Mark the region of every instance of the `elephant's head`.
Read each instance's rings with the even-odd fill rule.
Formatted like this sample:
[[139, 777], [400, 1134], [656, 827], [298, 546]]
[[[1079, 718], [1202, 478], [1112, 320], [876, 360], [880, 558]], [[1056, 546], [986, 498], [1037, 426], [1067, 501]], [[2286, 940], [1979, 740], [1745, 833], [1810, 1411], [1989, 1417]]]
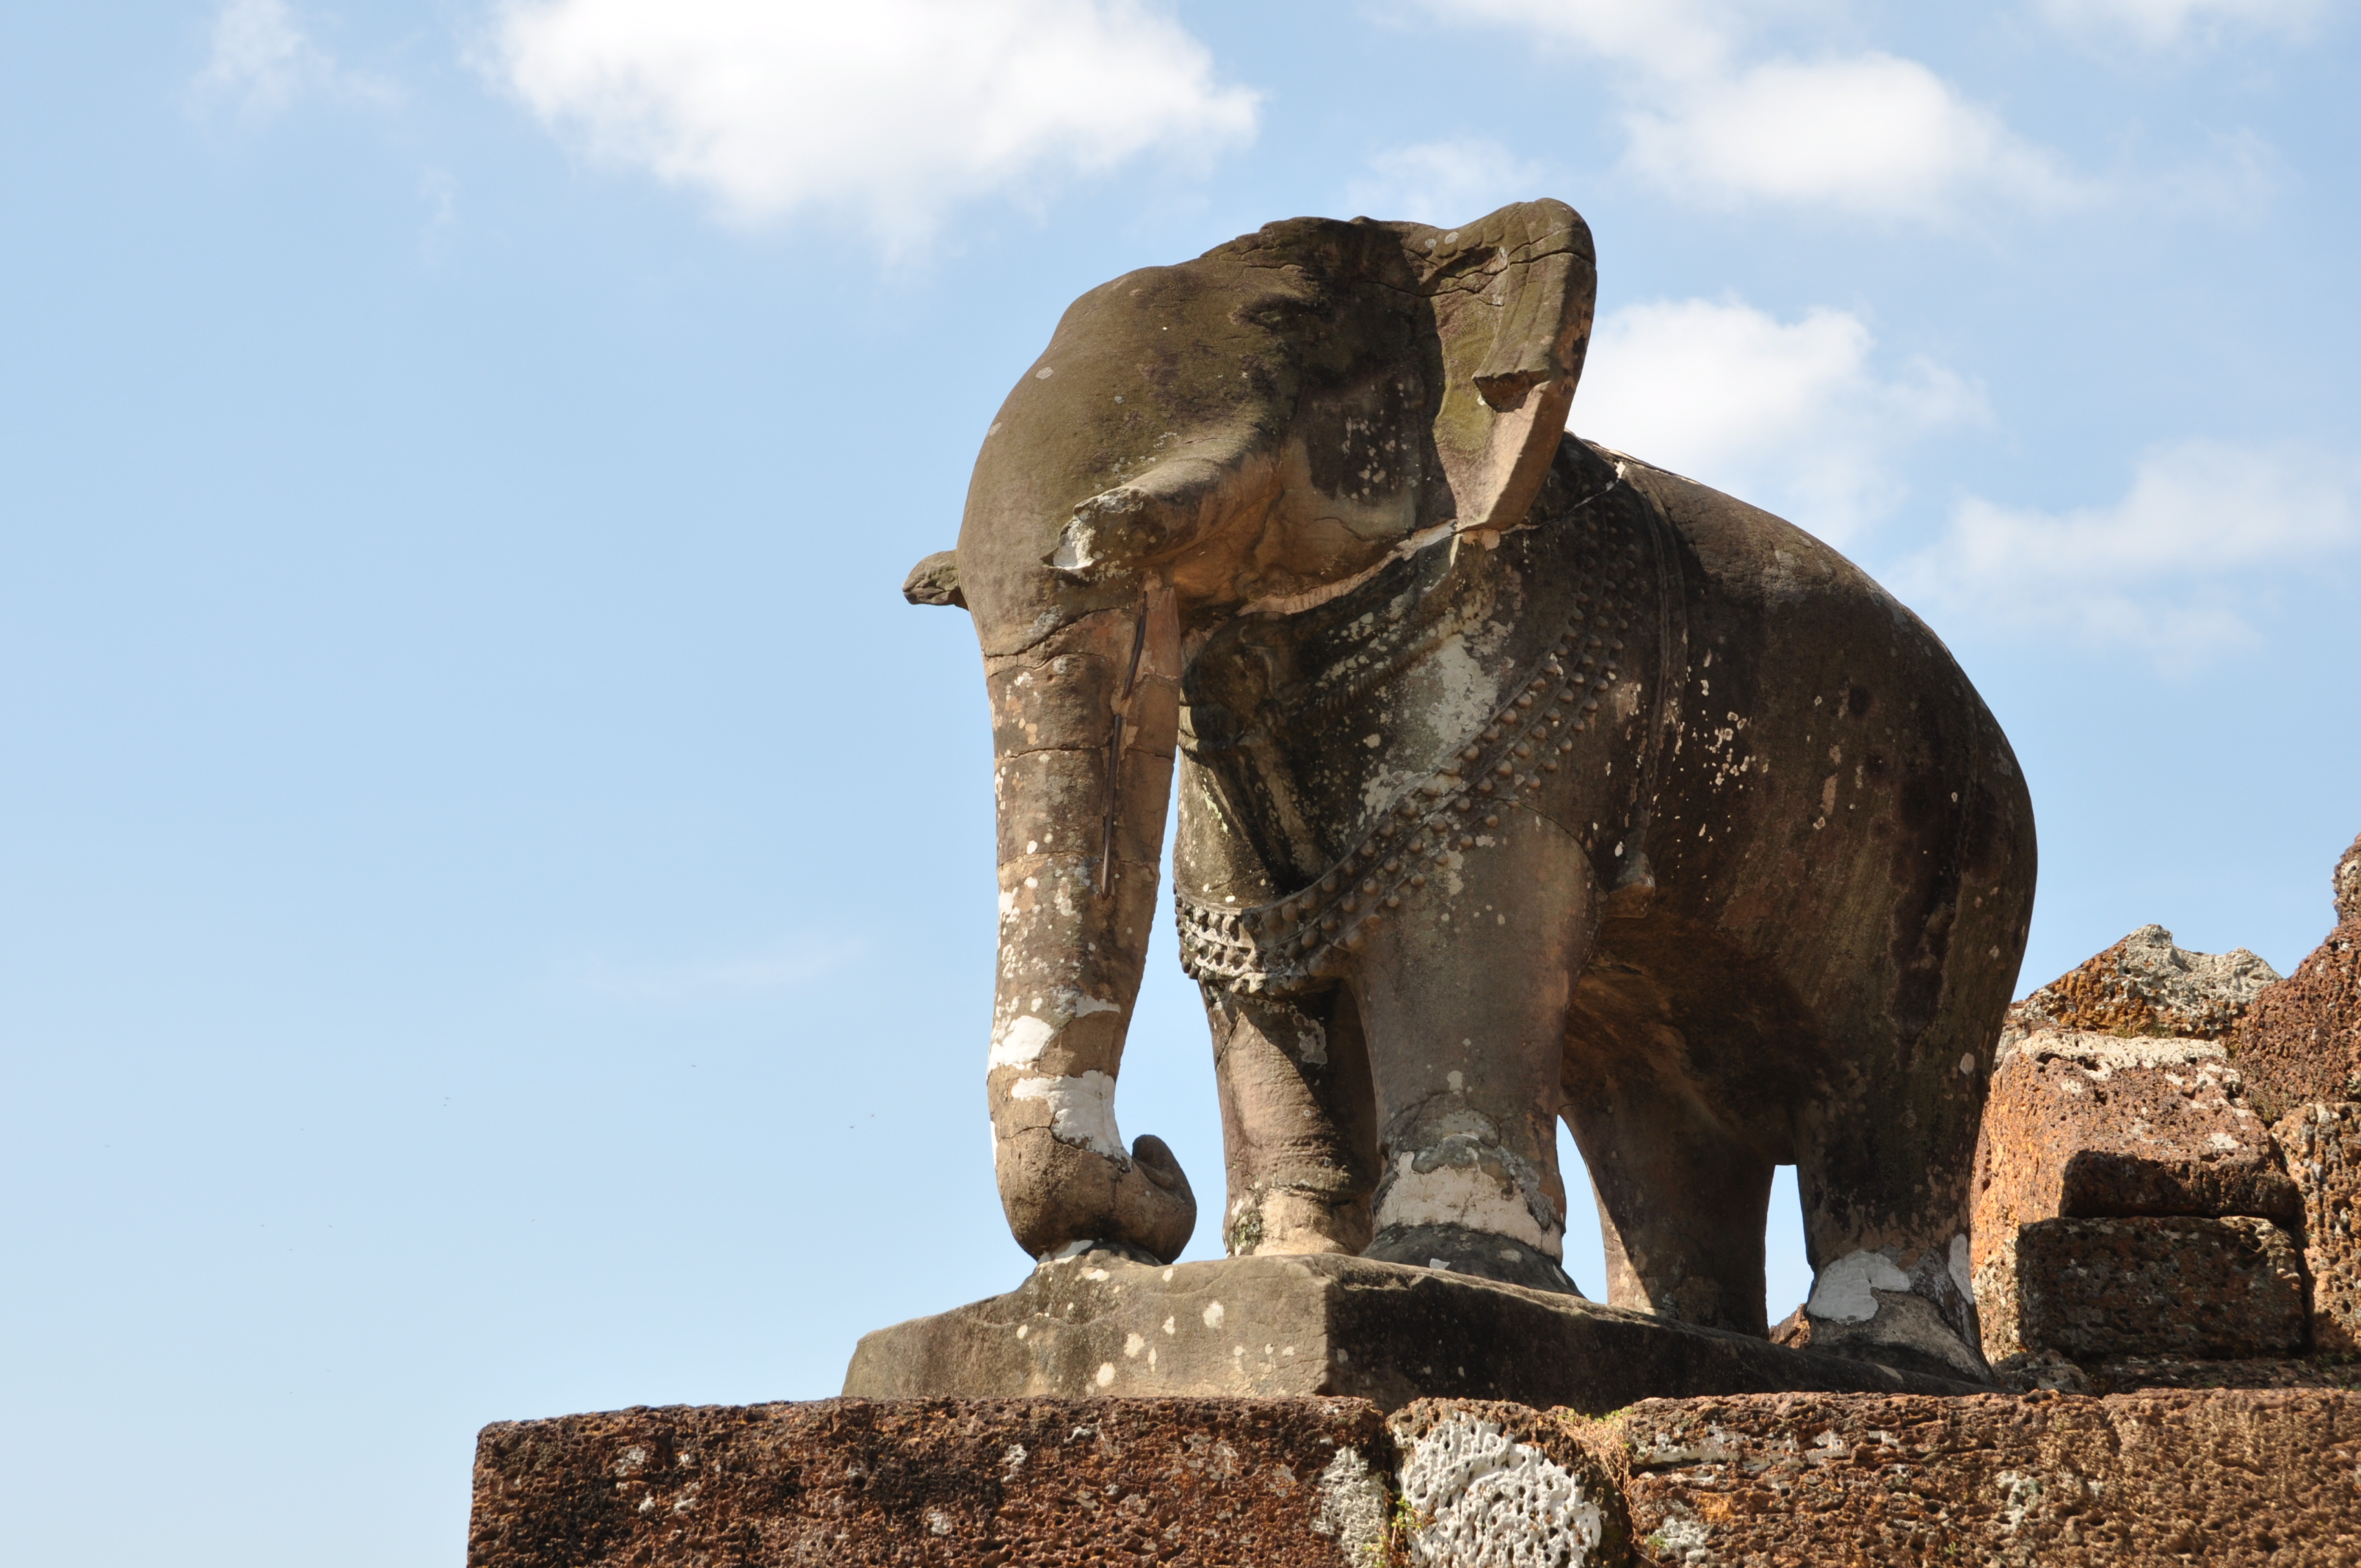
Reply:
[[1003, 405], [978, 456], [957, 550], [919, 564], [905, 590], [914, 602], [962, 604], [972, 613], [985, 661], [995, 728], [1001, 903], [1000, 960], [990, 1075], [1000, 1192], [1016, 1240], [1038, 1257], [1084, 1240], [1124, 1243], [1169, 1260], [1185, 1245], [1195, 1214], [1187, 1182], [1160, 1141], [1146, 1137], [1126, 1153], [1112, 1116], [1115, 1081], [1149, 936], [1177, 729], [1183, 638], [1227, 614], [1285, 612], [1323, 600], [1400, 553], [1465, 533], [1487, 543], [1521, 523], [1556, 452], [1587, 344], [1596, 275], [1587, 226], [1563, 203], [1513, 204], [1462, 229], [1303, 218], [1276, 224], [1181, 265], [1133, 271], [1081, 297]]

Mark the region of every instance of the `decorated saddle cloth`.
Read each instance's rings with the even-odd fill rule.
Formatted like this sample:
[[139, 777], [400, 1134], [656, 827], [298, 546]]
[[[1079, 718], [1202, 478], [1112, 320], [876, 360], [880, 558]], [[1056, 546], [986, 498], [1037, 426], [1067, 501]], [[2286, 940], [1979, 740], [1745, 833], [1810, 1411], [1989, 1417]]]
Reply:
[[1175, 894], [1183, 967], [1196, 979], [1238, 993], [1284, 995], [1317, 988], [1340, 974], [1377, 925], [1438, 908], [1466, 857], [1499, 850], [1503, 813], [1530, 810], [1554, 821], [1584, 845], [1607, 886], [1632, 865], [1660, 753], [1679, 640], [1679, 567], [1662, 513], [1605, 455], [1569, 435], [1527, 522], [1487, 548], [1462, 535], [1407, 555], [1338, 599], [1294, 614], [1239, 617], [1213, 634], [1185, 669]]

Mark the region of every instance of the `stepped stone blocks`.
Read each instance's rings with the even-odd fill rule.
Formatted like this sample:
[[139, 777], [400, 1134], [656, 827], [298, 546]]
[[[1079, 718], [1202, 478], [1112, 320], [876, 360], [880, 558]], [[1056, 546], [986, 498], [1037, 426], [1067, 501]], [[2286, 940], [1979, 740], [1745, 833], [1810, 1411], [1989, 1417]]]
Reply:
[[2302, 1199], [2303, 1256], [2312, 1285], [2312, 1348], [2321, 1353], [2361, 1354], [2361, 1217], [2355, 1212], [2361, 1204], [2361, 1103], [2324, 1103], [2301, 1106], [2272, 1129]]
[[[1993, 1361], [2065, 1346], [2043, 1342], [2024, 1321], [2025, 1299], [2037, 1292], [2048, 1303], [2080, 1302], [2067, 1315], [2084, 1321], [2102, 1308], [2077, 1290], [2098, 1285], [2100, 1274], [2036, 1280], [2021, 1253], [2020, 1235], [2047, 1223], [2041, 1266], [2061, 1267], [2075, 1239], [2088, 1239], [2121, 1263], [2213, 1232], [2168, 1225], [2164, 1217], [2253, 1219], [2292, 1228], [2302, 1206], [2261, 1118], [2243, 1099], [2241, 1077], [2217, 1042], [2193, 1038], [2135, 1038], [2047, 1028], [2004, 1044], [1995, 1068], [1975, 1160], [1971, 1257], [1984, 1349]], [[2202, 1243], [2213, 1261], [2244, 1255], [2223, 1236]], [[2234, 1274], [2197, 1267], [2185, 1283], [2229, 1284]], [[2051, 1223], [2107, 1219], [2122, 1224], [2095, 1230]], [[2257, 1241], [2274, 1257], [2290, 1245], [2280, 1235]], [[2111, 1266], [2103, 1295], [2131, 1280]], [[2138, 1277], [2155, 1283], [2157, 1266], [2143, 1264]], [[2176, 1005], [2202, 1013], [2184, 993]]]
[[2140, 1219], [2051, 1219], [2023, 1227], [2018, 1242], [2019, 1333], [2026, 1345], [2079, 1362], [2132, 1355], [2223, 1358], [2290, 1356], [2306, 1348], [2306, 1308], [2301, 1260], [2293, 1240], [2268, 1220], [2174, 1216]]

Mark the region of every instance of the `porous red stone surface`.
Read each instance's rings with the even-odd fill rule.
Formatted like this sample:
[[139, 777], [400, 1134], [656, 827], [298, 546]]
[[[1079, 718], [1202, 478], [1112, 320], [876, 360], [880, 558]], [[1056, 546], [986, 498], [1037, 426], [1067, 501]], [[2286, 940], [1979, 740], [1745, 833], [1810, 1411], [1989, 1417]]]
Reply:
[[2339, 860], [2333, 880], [2338, 924], [2292, 975], [2262, 992], [2230, 1039], [2233, 1056], [2247, 1078], [2257, 1103], [2270, 1114], [2284, 1115], [2303, 1103], [2361, 1101], [2361, 838]]
[[2164, 1357], [2128, 1357], [2087, 1363], [2080, 1367], [2084, 1387], [2071, 1391], [2102, 1394], [2166, 1389], [2361, 1389], [2361, 1365], [2347, 1353], [2294, 1357], [2203, 1359]]
[[775, 1565], [1051, 1565], [1116, 1563], [1334, 1568], [1346, 1561], [1339, 1537], [1384, 1524], [1384, 1491], [1366, 1467], [1389, 1464], [1388, 1439], [1376, 1406], [1356, 1399], [837, 1400], [733, 1407], [672, 1407], [490, 1425], [479, 1435], [468, 1568], [579, 1568], [597, 1563], [664, 1568], [772, 1568]]
[[2023, 1226], [2062, 1217], [2259, 1216], [2293, 1227], [2301, 1203], [2261, 1117], [2244, 1102], [2241, 1077], [2216, 1042], [2189, 1038], [2138, 1038], [2045, 1030], [2004, 1045], [1995, 1067], [1980, 1136], [1972, 1181], [1971, 1262], [1986, 1354], [1996, 1361], [2030, 1348], [2017, 1327], [2022, 1310], [2016, 1240]]
[[2026, 1226], [2017, 1247], [2019, 1335], [2029, 1352], [2053, 1352], [2074, 1360], [2141, 1355], [2218, 1358], [2285, 1356], [2301, 1352], [2306, 1341], [2304, 1285], [2299, 1253], [2292, 1238], [2268, 1221], [2251, 1218], [2212, 1219], [2176, 1216], [2125, 1219], [2055, 1219]]
[[2311, 1278], [2313, 1349], [2324, 1353], [2361, 1352], [2361, 1104], [2334, 1102], [2302, 1105], [2275, 1124], [2272, 1130], [2302, 1200], [2301, 1234], [2305, 1264]]
[[2220, 1039], [2228, 1036], [2263, 990], [2280, 978], [2265, 960], [2244, 948], [2218, 956], [2178, 948], [2168, 929], [2152, 924], [2132, 933], [2073, 970], [2032, 992], [2007, 1011], [2003, 1042], [2044, 1029], [2089, 1032], [2126, 1037], [2151, 1036]]
[[2240, 1390], [2084, 1397], [2053, 1394], [1979, 1397], [1767, 1395], [1640, 1403], [1618, 1417], [1630, 1450], [1629, 1503], [1638, 1563], [1696, 1567], [1862, 1568], [1956, 1563], [2126, 1568], [2184, 1563], [2306, 1568], [2361, 1561], [2361, 1394], [2324, 1391]]
[[787, 1564], [1460, 1564], [1830, 1568], [1903, 1563], [2303, 1565], [2361, 1563], [2361, 1392], [2279, 1387], [2073, 1395], [1764, 1394], [1641, 1402], [1603, 1420], [1487, 1401], [1422, 1400], [1382, 1420], [1369, 1402], [1318, 1399], [840, 1400], [726, 1409], [643, 1409], [487, 1427], [479, 1442], [469, 1568], [769, 1568]]

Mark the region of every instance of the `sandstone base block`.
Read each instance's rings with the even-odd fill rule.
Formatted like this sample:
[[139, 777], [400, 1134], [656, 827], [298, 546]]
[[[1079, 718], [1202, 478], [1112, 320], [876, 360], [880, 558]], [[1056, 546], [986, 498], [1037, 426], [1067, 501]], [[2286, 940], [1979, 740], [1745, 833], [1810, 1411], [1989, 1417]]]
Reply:
[[2018, 1330], [2027, 1349], [2078, 1360], [2145, 1355], [2210, 1358], [2271, 1357], [2298, 1354], [2307, 1340], [2304, 1280], [2297, 1248], [2287, 1234], [2263, 1219], [2160, 1217], [2139, 1219], [2058, 1219], [2025, 1226], [2016, 1240]]
[[1968, 1384], [1609, 1308], [1575, 1298], [1431, 1269], [1333, 1255], [1248, 1257], [1159, 1266], [1097, 1251], [1040, 1266], [1014, 1292], [864, 1335], [848, 1370], [843, 1393], [869, 1398], [1136, 1396], [1354, 1397], [1391, 1411], [1422, 1398], [1487, 1399], [1601, 1413], [1648, 1397], [1789, 1389], [1964, 1392]]

